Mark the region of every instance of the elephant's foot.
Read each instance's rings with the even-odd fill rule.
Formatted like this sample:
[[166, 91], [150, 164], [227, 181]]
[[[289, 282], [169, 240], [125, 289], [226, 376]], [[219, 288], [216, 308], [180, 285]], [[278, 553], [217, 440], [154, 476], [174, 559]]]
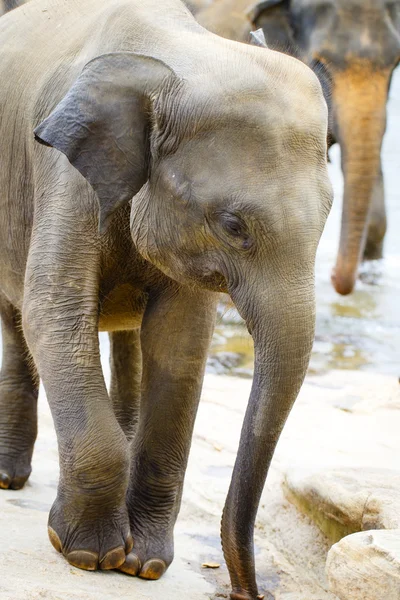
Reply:
[[10, 458], [3, 454], [0, 449], [0, 489], [6, 489], [19, 490], [24, 486], [30, 475], [31, 471], [30, 456], [28, 457], [23, 455], [17, 458]]
[[386, 231], [386, 217], [384, 211], [376, 214], [372, 214], [369, 219], [366, 243], [363, 254], [363, 260], [368, 261], [381, 259], [383, 256], [384, 239]]
[[153, 580], [157, 580], [164, 574], [167, 569], [167, 564], [163, 559], [155, 558], [147, 560], [143, 564], [138, 555], [133, 550], [126, 558], [124, 564], [119, 567], [120, 571], [129, 575], [136, 576], [146, 579]]
[[265, 596], [262, 594], [258, 594], [256, 597], [252, 596], [245, 592], [241, 593], [232, 592], [230, 595], [230, 599], [233, 600], [251, 600], [255, 599], [259, 600], [263, 600]]
[[173, 559], [173, 540], [171, 536], [160, 537], [157, 533], [157, 527], [155, 524], [151, 533], [145, 534], [142, 528], [140, 533], [133, 530], [134, 545], [132, 550], [128, 555], [125, 562], [119, 568], [119, 570], [132, 576], [136, 576], [150, 580], [157, 580], [164, 574], [171, 563]]
[[7, 426], [2, 426], [0, 422], [0, 489], [6, 489], [19, 490], [24, 486], [31, 473], [31, 461], [33, 450], [34, 441], [36, 436], [36, 431], [30, 435], [25, 431], [20, 435], [16, 432], [7, 432]]
[[364, 261], [369, 261], [381, 259], [383, 256], [383, 240], [378, 242], [370, 240], [367, 240], [364, 251], [363, 258]]
[[[104, 570], [115, 569], [123, 565], [133, 546], [133, 541], [130, 533], [128, 517], [125, 506], [119, 509], [97, 510], [89, 499], [88, 510], [83, 506], [84, 500], [78, 498], [76, 515], [74, 519], [74, 510], [70, 502], [64, 503], [57, 499], [51, 510], [49, 518], [48, 534], [53, 547], [59, 552], [63, 554], [69, 563], [74, 566], [86, 570]], [[89, 512], [90, 516], [84, 517]]]

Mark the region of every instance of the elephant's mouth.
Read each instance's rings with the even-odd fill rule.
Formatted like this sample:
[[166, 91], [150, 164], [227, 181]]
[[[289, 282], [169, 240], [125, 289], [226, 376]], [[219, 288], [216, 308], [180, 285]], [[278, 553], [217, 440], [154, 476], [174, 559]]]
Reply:
[[228, 288], [226, 280], [224, 276], [220, 273], [216, 271], [213, 271], [209, 273], [203, 274], [199, 277], [195, 277], [196, 283], [199, 284], [206, 289], [215, 292], [224, 293], [228, 293]]

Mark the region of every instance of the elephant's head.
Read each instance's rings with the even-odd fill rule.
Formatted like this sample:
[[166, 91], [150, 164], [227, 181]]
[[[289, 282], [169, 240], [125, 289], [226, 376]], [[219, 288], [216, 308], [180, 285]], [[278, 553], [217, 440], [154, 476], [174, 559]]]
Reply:
[[181, 79], [165, 64], [152, 58], [126, 53], [104, 55], [90, 62], [54, 111], [36, 130], [37, 139], [62, 151], [93, 187], [98, 197], [102, 232], [118, 207], [131, 201], [131, 231], [134, 244], [143, 256], [170, 277], [184, 284], [229, 293], [253, 336], [255, 347], [255, 375], [238, 455], [223, 520], [223, 546], [237, 599], [256, 597], [252, 539], [254, 520], [269, 463], [283, 425], [305, 375], [313, 340], [314, 324], [314, 262], [317, 245], [330, 208], [331, 192], [326, 163], [327, 110], [318, 80], [307, 67], [295, 59], [258, 48], [226, 42], [228, 50], [212, 68], [202, 66], [187, 79]]
[[[298, 57], [314, 69], [321, 81], [330, 110], [330, 142], [340, 142], [342, 154], [342, 165], [345, 182], [342, 226], [339, 252], [332, 282], [339, 293], [346, 294], [352, 291], [356, 280], [358, 265], [364, 252], [373, 191], [380, 173], [380, 152], [386, 124], [386, 102], [392, 73], [400, 58], [400, 0], [264, 0], [253, 7], [248, 14], [255, 27], [263, 27], [269, 47], [287, 52]], [[382, 219], [377, 237], [383, 238], [386, 222]]]

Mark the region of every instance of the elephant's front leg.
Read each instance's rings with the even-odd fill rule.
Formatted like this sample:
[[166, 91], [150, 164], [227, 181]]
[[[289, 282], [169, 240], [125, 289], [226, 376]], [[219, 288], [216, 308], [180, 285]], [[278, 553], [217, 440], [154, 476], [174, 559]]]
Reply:
[[173, 530], [180, 506], [184, 477], [202, 384], [206, 359], [215, 321], [217, 295], [183, 288], [171, 288], [149, 302], [144, 316], [141, 333], [143, 361], [142, 397], [138, 432], [132, 445], [131, 478], [128, 495], [128, 506], [134, 549], [121, 569], [127, 573], [149, 579], [158, 579], [165, 571], [173, 559]]
[[126, 502], [129, 468], [129, 456], [127, 440], [115, 417], [106, 389], [101, 368], [97, 326], [98, 296], [98, 256], [85, 235], [70, 244], [55, 244], [56, 235], [47, 240], [42, 237], [39, 243], [33, 242], [28, 261], [23, 312], [23, 328], [29, 346], [45, 388], [55, 424], [59, 448], [60, 476], [57, 496], [49, 515], [49, 536], [54, 547], [63, 554], [72, 565], [88, 570], [116, 568], [123, 563], [132, 546]]
[[384, 239], [387, 227], [384, 192], [384, 183], [382, 170], [381, 167], [373, 190], [372, 203], [368, 220], [368, 227], [366, 243], [363, 256], [364, 260], [374, 260], [382, 258], [383, 254], [383, 247]]

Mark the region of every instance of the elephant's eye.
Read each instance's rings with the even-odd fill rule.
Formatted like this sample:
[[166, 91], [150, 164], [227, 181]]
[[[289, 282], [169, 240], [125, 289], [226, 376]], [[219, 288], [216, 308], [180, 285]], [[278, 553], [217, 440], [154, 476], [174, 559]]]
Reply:
[[218, 214], [218, 220], [224, 231], [231, 238], [235, 238], [240, 245], [241, 248], [246, 249], [251, 247], [251, 242], [249, 233], [245, 223], [238, 215], [233, 214], [229, 212], [222, 212]]
[[244, 233], [244, 224], [240, 218], [230, 213], [220, 213], [219, 216], [220, 222], [225, 231], [229, 234], [235, 237], [242, 237]]
[[229, 234], [234, 236], [237, 237], [241, 237], [243, 233], [243, 229], [240, 223], [234, 219], [228, 219], [230, 220], [225, 220], [223, 224], [224, 228]]

